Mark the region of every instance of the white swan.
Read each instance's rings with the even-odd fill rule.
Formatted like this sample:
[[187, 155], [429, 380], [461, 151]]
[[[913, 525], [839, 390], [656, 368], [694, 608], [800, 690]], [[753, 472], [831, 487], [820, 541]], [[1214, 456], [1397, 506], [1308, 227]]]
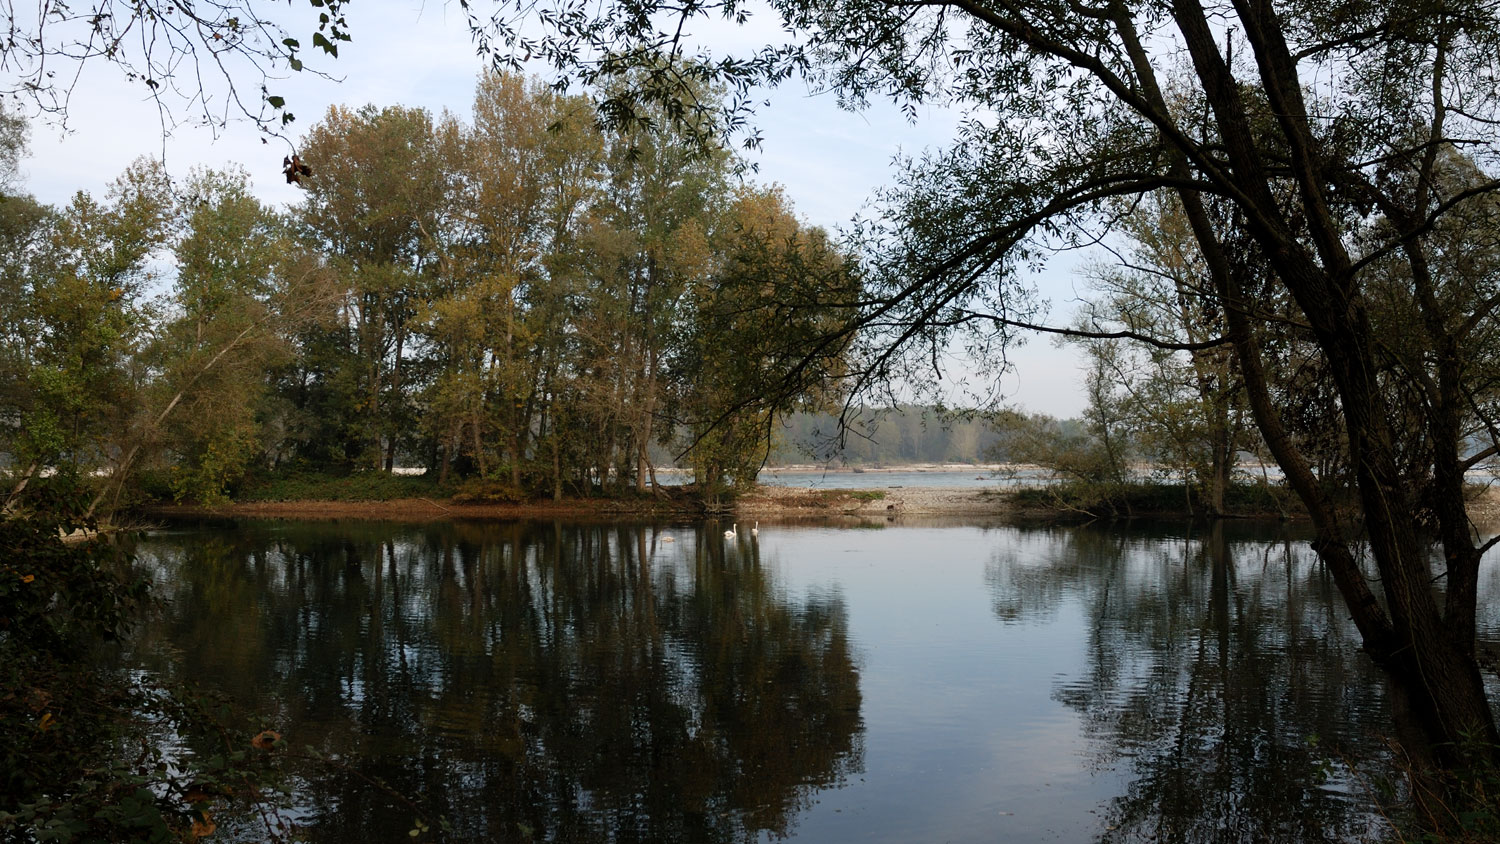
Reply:
[[734, 523], [731, 529], [724, 532], [724, 537], [728, 539], [732, 539], [737, 537], [737, 523]]
[[758, 520], [756, 520], [750, 532], [753, 537], [758, 537]]
[[666, 534], [661, 537], [660, 541], [664, 543], [668, 543], [675, 542], [675, 538], [670, 534]]

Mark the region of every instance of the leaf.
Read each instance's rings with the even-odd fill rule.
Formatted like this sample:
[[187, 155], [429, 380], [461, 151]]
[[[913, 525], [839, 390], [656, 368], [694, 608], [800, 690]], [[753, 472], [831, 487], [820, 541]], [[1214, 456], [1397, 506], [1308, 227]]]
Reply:
[[251, 740], [251, 745], [257, 749], [262, 750], [270, 750], [283, 738], [280, 734], [271, 730], [264, 730]]
[[337, 47], [331, 42], [320, 32], [313, 35], [313, 43], [315, 47], [320, 47], [326, 52], [337, 58]]
[[198, 838], [205, 837], [214, 833], [217, 829], [216, 824], [212, 819], [207, 811], [203, 811], [201, 819], [195, 819], [192, 824], [191, 831], [194, 838]]
[[283, 108], [285, 104], [284, 97], [272, 95], [273, 96], [267, 96], [266, 100], [269, 105], [274, 108], [279, 109]]

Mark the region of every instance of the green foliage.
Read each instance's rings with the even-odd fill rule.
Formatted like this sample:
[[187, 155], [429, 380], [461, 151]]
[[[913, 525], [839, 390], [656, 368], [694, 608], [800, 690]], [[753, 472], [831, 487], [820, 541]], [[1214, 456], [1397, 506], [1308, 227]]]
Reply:
[[148, 260], [167, 238], [171, 198], [165, 174], [156, 163], [142, 160], [132, 165], [113, 185], [104, 203], [80, 193], [65, 210], [33, 213], [22, 200], [13, 206], [24, 218], [16, 221], [19, 250], [7, 256], [5, 296], [0, 297], [0, 320], [7, 326], [0, 334], [3, 386], [5, 448], [22, 464], [65, 465], [83, 472], [106, 464], [106, 455], [118, 446], [140, 401], [132, 363], [154, 314], [145, 294], [155, 276]]
[[1131, 479], [1131, 471], [1127, 464], [1128, 444], [1115, 443], [1113, 448], [1101, 432], [1111, 429], [1101, 424], [1097, 407], [1093, 419], [1083, 421], [1059, 420], [1043, 415], [1032, 415], [1011, 411], [1004, 412], [996, 416], [993, 423], [999, 437], [993, 453], [1009, 462], [1039, 466], [1071, 482], [1094, 487], [1123, 484]]
[[1422, 842], [1426, 844], [1483, 844], [1500, 840], [1500, 771], [1491, 760], [1496, 757], [1493, 752], [1474, 747], [1469, 755], [1470, 763], [1467, 767], [1445, 773], [1435, 783], [1430, 775], [1415, 775], [1420, 787], [1428, 792], [1418, 796], [1401, 825], [1405, 828], [1405, 840]]
[[76, 531], [94, 531], [95, 525], [81, 516], [79, 483], [66, 474], [33, 485], [27, 498], [18, 504], [21, 515], [0, 519], [0, 646], [61, 657], [80, 655], [95, 640], [115, 640], [124, 634], [146, 591], [146, 582], [132, 576], [112, 545], [100, 542], [64, 543], [60, 537]]
[[1285, 518], [1288, 514], [1284, 490], [1248, 483], [1233, 483], [1227, 486], [1223, 513], [1217, 512], [1198, 487], [1179, 483], [1159, 483], [1143, 479], [1136, 482], [1107, 488], [1077, 481], [1068, 481], [1053, 485], [1022, 488], [1013, 493], [1015, 503], [1024, 508], [1073, 512], [1100, 517], [1169, 517], [1229, 515], [1243, 517]]
[[246, 481], [239, 494], [239, 501], [286, 501], [309, 500], [336, 501], [378, 501], [422, 497], [447, 497], [453, 493], [452, 487], [441, 486], [431, 474], [415, 476], [390, 474], [372, 470], [342, 475], [303, 471], [267, 473]]
[[157, 467], [155, 468], [145, 468], [136, 473], [134, 480], [134, 492], [141, 502], [162, 503], [176, 500], [176, 493], [173, 486], [175, 472], [173, 467]]
[[[417, 464], [435, 469], [439, 481], [476, 477], [478, 497], [644, 492], [653, 473], [653, 447], [687, 448], [675, 435], [690, 429], [693, 462], [710, 497], [753, 483], [771, 441], [774, 415], [832, 397], [849, 349], [848, 310], [860, 287], [853, 263], [822, 231], [801, 225], [777, 190], [733, 189], [736, 160], [670, 120], [622, 131], [603, 130], [589, 101], [516, 76], [488, 74], [477, 87], [472, 125], [399, 106], [330, 109], [299, 150], [316, 171], [302, 182], [306, 202], [284, 218], [258, 204], [242, 171], [199, 171], [176, 183], [154, 161], [132, 164], [102, 200], [83, 193], [60, 212], [9, 199], [0, 204], [0, 287], [0, 448], [17, 462], [11, 491], [62, 466], [98, 480], [91, 509], [101, 513], [135, 499], [129, 484], [149, 480], [155, 496], [215, 505], [230, 497], [388, 498], [434, 491], [397, 479], [375, 480], [357, 472]], [[291, 465], [339, 478], [253, 478], [266, 467]]]
[[1368, 781], [1371, 795], [1378, 803], [1390, 826], [1382, 841], [1427, 844], [1488, 844], [1500, 839], [1500, 770], [1494, 762], [1495, 754], [1472, 737], [1465, 737], [1458, 749], [1459, 764], [1446, 770], [1415, 766], [1409, 757], [1403, 757], [1398, 777], [1370, 777], [1360, 769], [1360, 762], [1341, 757], [1325, 762], [1327, 769], [1348, 768], [1357, 776]]
[[741, 490], [752, 485], [771, 448], [774, 416], [804, 405], [825, 404], [838, 394], [838, 378], [846, 371], [851, 312], [843, 303], [857, 299], [860, 282], [853, 260], [838, 249], [822, 230], [800, 225], [780, 192], [743, 189], [736, 197], [715, 248], [722, 257], [716, 272], [692, 285], [681, 345], [675, 350], [674, 373], [681, 387], [674, 406], [691, 431], [686, 450], [699, 484], [710, 499], [731, 488]]
[[515, 486], [507, 479], [492, 476], [469, 479], [459, 484], [452, 498], [458, 502], [515, 504], [525, 501], [528, 497], [523, 490]]
[[254, 459], [260, 455], [260, 445], [253, 427], [243, 423], [236, 425], [217, 425], [198, 446], [192, 460], [170, 467], [170, 488], [173, 501], [189, 501], [207, 505], [224, 503], [232, 492], [237, 489]]

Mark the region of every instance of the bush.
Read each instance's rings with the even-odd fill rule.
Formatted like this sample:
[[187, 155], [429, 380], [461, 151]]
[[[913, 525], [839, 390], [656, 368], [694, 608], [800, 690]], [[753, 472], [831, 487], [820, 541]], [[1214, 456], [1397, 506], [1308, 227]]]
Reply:
[[527, 500], [525, 492], [507, 481], [494, 478], [473, 478], [462, 483], [452, 497], [455, 501], [467, 503], [496, 503], [509, 504], [520, 503]]
[[168, 502], [174, 499], [171, 470], [156, 468], [145, 468], [136, 472], [134, 488], [140, 499], [149, 502]]
[[[1054, 485], [1017, 490], [1015, 502], [1024, 507], [1065, 510], [1102, 517], [1166, 516], [1207, 515], [1208, 509], [1195, 490], [1184, 485], [1145, 482], [1128, 484], [1098, 485], [1079, 482], [1066, 482]], [[1287, 515], [1286, 505], [1277, 489], [1258, 484], [1230, 484], [1226, 492], [1225, 507], [1230, 515], [1256, 517], [1283, 517]]]

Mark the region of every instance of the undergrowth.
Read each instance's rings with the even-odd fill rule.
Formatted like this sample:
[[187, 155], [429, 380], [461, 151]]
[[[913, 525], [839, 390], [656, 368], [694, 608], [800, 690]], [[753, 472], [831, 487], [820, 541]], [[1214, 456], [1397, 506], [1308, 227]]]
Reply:
[[409, 498], [448, 498], [456, 492], [454, 484], [440, 485], [432, 475], [396, 475], [381, 471], [370, 470], [342, 475], [310, 472], [291, 472], [270, 474], [246, 482], [235, 497], [239, 501], [379, 501]]
[[[1186, 485], [1145, 482], [1133, 484], [1093, 484], [1078, 482], [1065, 482], [1054, 485], [1016, 490], [1014, 501], [1021, 507], [1067, 511], [1097, 517], [1115, 518], [1145, 516], [1211, 516], [1210, 508], [1199, 491]], [[1288, 502], [1285, 490], [1258, 484], [1233, 484], [1226, 491], [1224, 516], [1287, 518], [1298, 511]]]

